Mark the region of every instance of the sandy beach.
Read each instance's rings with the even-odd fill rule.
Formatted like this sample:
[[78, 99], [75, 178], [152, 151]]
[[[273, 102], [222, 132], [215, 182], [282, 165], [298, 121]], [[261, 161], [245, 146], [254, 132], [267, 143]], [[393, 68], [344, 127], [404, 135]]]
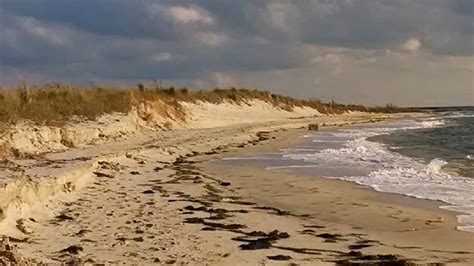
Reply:
[[217, 1], [184, 1], [122, 0], [118, 1], [0, 0], [0, 265], [356, 265], [361, 266], [474, 265], [474, 0], [403, 0]]
[[296, 144], [310, 122], [333, 126], [347, 126], [355, 123], [372, 122], [398, 116], [363, 114], [290, 119], [207, 128], [172, 130], [89, 147], [45, 154], [35, 159], [19, 160], [14, 162], [27, 173], [36, 173], [38, 180], [18, 180], [8, 183], [4, 188], [15, 196], [15, 188], [21, 187], [22, 200], [4, 209], [4, 218], [0, 227], [4, 240], [0, 258], [8, 262], [23, 261], [48, 263], [113, 264], [249, 265], [280, 263], [306, 265], [344, 264], [359, 262], [383, 263], [388, 262], [404, 265], [411, 263], [454, 263], [465, 266], [474, 262], [474, 235], [455, 230], [456, 218], [454, 213], [438, 209], [436, 203], [376, 192], [347, 182], [304, 176], [295, 176], [269, 171], [257, 164], [240, 166], [220, 161], [222, 157], [266, 151], [273, 151]]

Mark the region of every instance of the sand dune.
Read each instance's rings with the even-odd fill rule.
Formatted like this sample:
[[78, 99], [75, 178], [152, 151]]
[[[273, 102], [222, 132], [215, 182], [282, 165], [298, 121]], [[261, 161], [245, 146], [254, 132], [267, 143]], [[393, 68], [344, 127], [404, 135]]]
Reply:
[[[367, 122], [402, 116], [357, 113], [338, 115], [321, 115], [314, 109], [300, 108], [291, 113], [257, 101], [246, 105], [232, 106], [228, 104], [214, 105], [201, 103], [184, 105], [189, 115], [188, 120], [173, 120], [167, 117], [148, 122], [133, 115], [104, 117], [95, 122], [66, 126], [62, 128], [40, 127], [14, 128], [4, 140], [20, 157], [5, 157], [2, 162], [0, 197], [1, 218], [0, 234], [8, 237], [2, 241], [5, 246], [7, 240], [19, 249], [12, 254], [0, 253], [0, 258], [7, 261], [26, 259], [39, 262], [122, 263], [149, 264], [155, 263], [206, 264], [226, 264], [240, 262], [247, 264], [277, 260], [292, 260], [302, 264], [316, 261], [328, 263], [361, 257], [359, 253], [348, 253], [346, 243], [337, 241], [336, 231], [342, 229], [337, 226], [317, 238], [298, 233], [300, 224], [304, 222], [304, 215], [294, 215], [268, 204], [257, 204], [220, 175], [212, 175], [203, 171], [198, 162], [205, 162], [221, 154], [266, 143], [285, 141], [284, 135], [270, 133], [305, 127], [310, 123], [331, 126]], [[280, 249], [271, 249], [267, 252], [245, 252], [241, 250], [275, 246], [278, 241]], [[66, 134], [75, 145], [64, 145], [64, 133], [73, 131], [77, 134]], [[390, 253], [392, 249], [374, 249], [377, 255], [381, 252]], [[389, 257], [392, 261], [401, 260], [405, 257]], [[315, 230], [309, 222], [305, 231]], [[360, 238], [352, 236], [350, 241], [357, 242]], [[336, 244], [323, 244], [334, 240]], [[374, 255], [376, 259], [388, 259]]]

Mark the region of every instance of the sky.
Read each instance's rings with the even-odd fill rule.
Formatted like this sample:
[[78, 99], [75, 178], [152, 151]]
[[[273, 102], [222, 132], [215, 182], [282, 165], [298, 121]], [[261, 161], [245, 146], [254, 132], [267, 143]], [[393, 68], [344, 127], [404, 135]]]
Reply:
[[7, 85], [25, 81], [32, 83], [61, 82], [86, 85], [90, 84], [133, 85], [139, 82], [162, 80], [164, 84], [190, 88], [239, 87], [262, 89], [301, 98], [310, 98], [347, 103], [378, 105], [390, 103], [407, 106], [474, 105], [474, 0], [201, 0], [188, 1], [176, 0], [0, 0], [0, 84]]

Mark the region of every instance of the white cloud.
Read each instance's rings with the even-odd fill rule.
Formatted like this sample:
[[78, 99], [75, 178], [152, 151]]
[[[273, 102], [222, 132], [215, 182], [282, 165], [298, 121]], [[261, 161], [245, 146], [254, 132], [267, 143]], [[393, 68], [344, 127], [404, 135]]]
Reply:
[[402, 50], [406, 51], [411, 52], [419, 50], [422, 46], [422, 45], [421, 41], [417, 38], [409, 38], [401, 45]]
[[204, 10], [200, 8], [192, 6], [184, 7], [186, 6], [172, 6], [168, 8], [169, 14], [174, 21], [185, 24], [194, 23], [199, 23], [207, 25], [214, 24], [214, 19]]
[[166, 20], [181, 24], [191, 24], [210, 25], [215, 24], [215, 19], [204, 9], [200, 7], [191, 5], [189, 6], [182, 6], [176, 5], [170, 6], [158, 3], [150, 3], [146, 5], [146, 11], [151, 18], [156, 19], [165, 18]]
[[67, 32], [59, 27], [57, 27], [50, 25], [46, 25], [32, 18], [21, 17], [23, 18], [19, 18], [20, 24], [21, 29], [26, 33], [45, 42], [56, 45], [60, 45], [60, 46], [69, 44], [69, 39]]

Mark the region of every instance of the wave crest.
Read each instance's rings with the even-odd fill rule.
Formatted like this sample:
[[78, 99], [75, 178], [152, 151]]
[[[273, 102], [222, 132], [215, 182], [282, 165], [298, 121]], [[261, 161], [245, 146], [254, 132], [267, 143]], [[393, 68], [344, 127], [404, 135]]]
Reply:
[[[398, 126], [377, 128], [373, 127], [360, 129], [353, 129], [341, 130], [332, 134], [335, 140], [344, 140], [343, 147], [336, 149], [325, 149], [315, 153], [297, 154], [288, 153], [283, 156], [288, 159], [303, 160], [315, 166], [320, 167], [346, 168], [355, 167], [367, 169], [369, 174], [362, 176], [350, 176], [338, 177], [341, 179], [355, 182], [359, 184], [371, 187], [378, 191], [402, 194], [418, 198], [441, 201], [452, 205], [445, 208], [454, 207], [461, 210], [464, 214], [458, 217], [461, 224], [460, 229], [468, 231], [474, 230], [474, 208], [467, 208], [474, 205], [474, 199], [472, 195], [474, 188], [474, 179], [450, 174], [442, 171], [447, 162], [438, 158], [427, 163], [390, 151], [384, 144], [368, 141], [368, 137], [386, 134], [399, 130], [404, 130], [439, 127], [445, 124], [444, 120], [432, 119], [418, 122], [405, 122]], [[472, 159], [472, 155], [468, 155], [467, 159]], [[317, 139], [317, 134], [312, 137]]]

